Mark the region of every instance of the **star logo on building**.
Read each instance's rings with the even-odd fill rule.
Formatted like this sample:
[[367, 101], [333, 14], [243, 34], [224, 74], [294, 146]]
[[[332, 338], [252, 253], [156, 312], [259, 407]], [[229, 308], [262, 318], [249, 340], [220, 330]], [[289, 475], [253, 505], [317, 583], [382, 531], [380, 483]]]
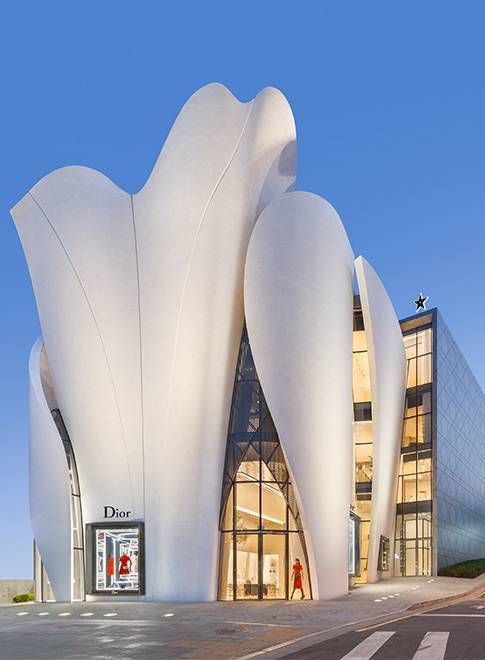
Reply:
[[425, 296], [424, 297], [422, 293], [420, 293], [418, 299], [414, 301], [414, 302], [416, 306], [416, 311], [422, 310], [426, 310], [426, 304], [429, 299], [429, 296]]

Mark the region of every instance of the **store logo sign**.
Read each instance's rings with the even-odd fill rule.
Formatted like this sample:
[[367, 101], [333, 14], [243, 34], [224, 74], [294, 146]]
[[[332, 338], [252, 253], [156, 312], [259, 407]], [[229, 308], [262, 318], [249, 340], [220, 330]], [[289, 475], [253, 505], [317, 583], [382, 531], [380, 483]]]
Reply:
[[131, 511], [126, 511], [120, 510], [112, 506], [104, 506], [104, 519], [117, 518], [127, 518], [131, 515]]

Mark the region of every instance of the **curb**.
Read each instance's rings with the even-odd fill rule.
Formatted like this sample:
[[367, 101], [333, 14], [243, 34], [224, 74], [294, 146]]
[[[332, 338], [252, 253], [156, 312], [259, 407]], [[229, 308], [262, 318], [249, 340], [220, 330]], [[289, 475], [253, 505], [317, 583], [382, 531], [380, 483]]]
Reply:
[[481, 594], [485, 592], [485, 581], [482, 581], [482, 583], [480, 586], [476, 586], [464, 592], [457, 594], [419, 602], [420, 603], [415, 603], [409, 606], [405, 611], [411, 611], [425, 607], [443, 604], [464, 598], [468, 598], [472, 596]]

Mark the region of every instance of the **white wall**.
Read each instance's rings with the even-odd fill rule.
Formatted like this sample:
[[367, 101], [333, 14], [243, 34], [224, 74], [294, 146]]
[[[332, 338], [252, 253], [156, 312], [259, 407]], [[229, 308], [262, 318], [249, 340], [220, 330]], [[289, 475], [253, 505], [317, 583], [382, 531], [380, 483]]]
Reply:
[[308, 548], [314, 598], [331, 598], [346, 593], [348, 586], [348, 531], [353, 463], [352, 421], [353, 417], [352, 395], [353, 256], [345, 231], [335, 210], [323, 199], [310, 193], [294, 192], [279, 197], [265, 209], [258, 220], [249, 245], [245, 275], [245, 304], [248, 332], [256, 367], [296, 488]]
[[[200, 89], [184, 106], [171, 131], [150, 178], [140, 192], [131, 197], [98, 172], [82, 167], [62, 168], [42, 179], [12, 210], [31, 273], [54, 389], [77, 459], [85, 523], [101, 520], [105, 504], [131, 511], [131, 518], [146, 519], [146, 581], [148, 598], [174, 600], [210, 600], [216, 597], [219, 510], [225, 445], [236, 358], [243, 324], [243, 271], [247, 245], [256, 217], [272, 198], [292, 187], [295, 180], [295, 127], [291, 111], [283, 95], [272, 87], [264, 90], [250, 103], [240, 103], [225, 87], [214, 84]], [[176, 578], [170, 579], [171, 565], [178, 566]]]
[[368, 350], [372, 403], [373, 431], [373, 463], [372, 504], [367, 574], [368, 583], [379, 580], [379, 573], [377, 569], [380, 539], [381, 535], [390, 539], [390, 547], [392, 552], [396, 509], [397, 481], [400, 453], [405, 391], [406, 362], [401, 329], [393, 307], [385, 288], [374, 270], [363, 257], [358, 257], [355, 262], [355, 266], [362, 307]]

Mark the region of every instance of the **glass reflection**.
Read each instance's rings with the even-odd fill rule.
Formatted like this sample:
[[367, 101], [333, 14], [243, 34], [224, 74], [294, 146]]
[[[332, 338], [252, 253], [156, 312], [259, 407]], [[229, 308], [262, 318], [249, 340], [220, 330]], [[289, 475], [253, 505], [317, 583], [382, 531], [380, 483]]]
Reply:
[[259, 591], [258, 568], [258, 534], [249, 534], [245, 535], [235, 534], [236, 548], [236, 595], [237, 599], [258, 599]]
[[284, 535], [268, 534], [264, 534], [263, 539], [262, 570], [263, 599], [280, 599], [285, 598], [286, 594], [285, 560], [286, 554], [286, 539]]
[[261, 516], [263, 529], [273, 529], [282, 530], [286, 529], [286, 521], [287, 507], [285, 498], [279, 487], [275, 485], [264, 483], [262, 486], [262, 512]]
[[238, 483], [236, 486], [236, 526], [238, 530], [258, 530], [260, 525], [259, 502], [259, 483]]
[[353, 397], [354, 403], [371, 401], [371, 392], [368, 356], [368, 352], [357, 352], [353, 354]]
[[223, 533], [221, 539], [221, 557], [220, 570], [219, 593], [219, 600], [232, 600], [234, 596], [233, 589], [233, 537], [232, 533]]

